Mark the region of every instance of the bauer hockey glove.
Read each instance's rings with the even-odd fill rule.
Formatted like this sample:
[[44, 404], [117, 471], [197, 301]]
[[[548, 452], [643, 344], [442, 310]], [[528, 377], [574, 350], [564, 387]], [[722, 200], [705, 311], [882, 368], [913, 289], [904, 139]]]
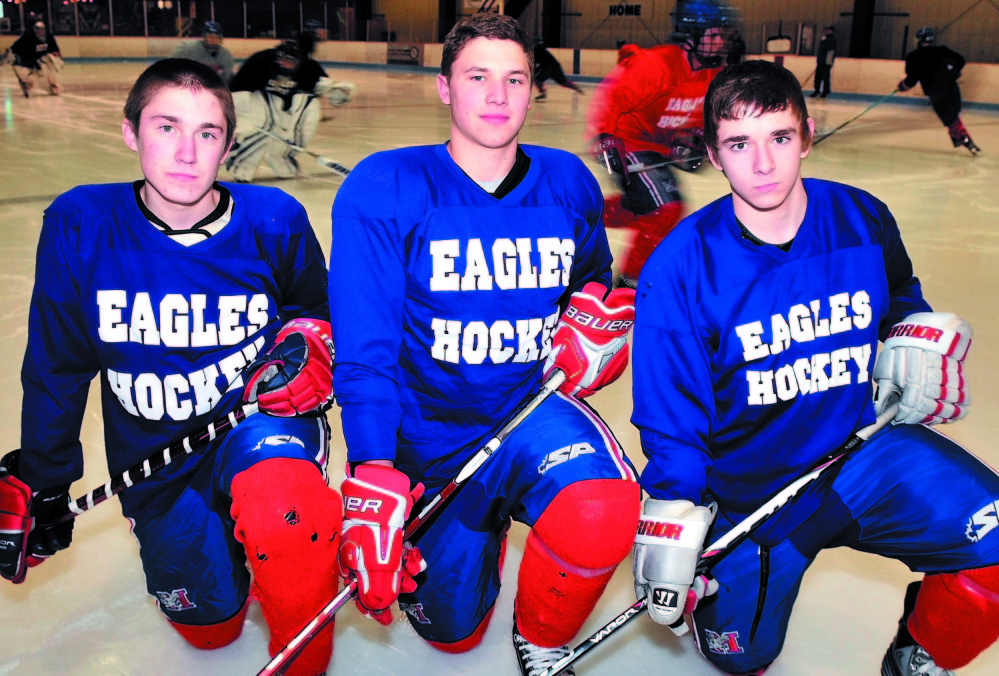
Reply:
[[623, 184], [627, 185], [629, 181], [627, 163], [625, 159], [625, 146], [623, 140], [610, 134], [601, 133], [590, 143], [590, 154], [598, 161], [606, 167], [608, 173], [616, 173], [621, 175]]
[[580, 291], [572, 294], [568, 307], [561, 317], [552, 335], [552, 347], [545, 364], [545, 377], [554, 369], [560, 369], [566, 374], [566, 382], [559, 388], [563, 393], [580, 398], [587, 397], [617, 379], [627, 367], [628, 359], [627, 337], [635, 318], [635, 290], [619, 287], [608, 294], [605, 286], [591, 281]]
[[633, 554], [633, 568], [637, 598], [650, 597], [647, 609], [649, 616], [657, 623], [667, 625], [679, 637], [689, 630], [683, 619], [683, 613], [693, 613], [700, 598], [714, 594], [718, 589], [717, 581], [704, 575], [696, 575], [696, 569], [708, 528], [714, 517], [714, 512], [707, 507], [697, 506], [686, 500], [665, 501], [648, 498], [645, 502], [637, 531]]
[[972, 330], [968, 322], [951, 313], [923, 312], [913, 314], [891, 328], [874, 368], [874, 379], [877, 384], [875, 407], [878, 415], [898, 399], [899, 409], [894, 420], [899, 423], [915, 424], [920, 423], [930, 424], [954, 422], [966, 416], [970, 402], [963, 373], [963, 362], [971, 346]]
[[0, 576], [18, 584], [24, 581], [28, 568], [39, 564], [57, 552], [68, 547], [72, 539], [74, 520], [55, 525], [47, 525], [47, 519], [51, 514], [64, 508], [69, 503], [68, 484], [32, 494], [31, 489], [18, 478], [19, 449], [6, 454], [0, 461]]
[[243, 396], [244, 402], [257, 402], [261, 411], [273, 416], [288, 417], [315, 414], [332, 399], [332, 364], [335, 354], [329, 323], [318, 319], [300, 318], [288, 322], [277, 335], [270, 350], [253, 361], [246, 369], [248, 376]]
[[411, 490], [409, 478], [394, 468], [362, 464], [355, 468], [351, 477], [348, 465], [348, 475], [341, 488], [344, 504], [343, 536], [339, 556], [341, 574], [345, 579], [356, 578], [358, 587], [356, 604], [361, 613], [387, 626], [393, 621], [390, 607], [401, 593], [414, 592], [417, 586], [412, 578], [427, 568], [418, 549], [402, 541], [405, 524], [415, 503], [425, 491], [422, 482]]

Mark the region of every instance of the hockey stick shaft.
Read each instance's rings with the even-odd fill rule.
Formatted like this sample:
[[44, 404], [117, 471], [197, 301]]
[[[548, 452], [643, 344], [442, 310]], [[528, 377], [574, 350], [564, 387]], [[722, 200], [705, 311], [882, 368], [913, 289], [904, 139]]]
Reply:
[[[823, 458], [812, 470], [782, 490], [724, 536], [703, 551], [697, 569], [697, 574], [704, 574], [720, 561], [723, 554], [729, 552], [754, 530], [788, 502], [805, 487], [858, 448], [861, 444], [883, 428], [893, 419], [898, 409], [897, 402], [879, 415], [875, 423], [859, 430], [837, 449]], [[572, 649], [567, 655], [539, 675], [541, 676], [556, 676], [580, 659], [592, 649], [622, 628], [646, 609], [648, 604], [648, 595], [639, 600], [613, 619], [600, 630]]]
[[896, 89], [879, 99], [855, 116], [840, 125], [828, 133], [820, 137], [813, 142], [811, 146], [815, 146], [856, 120], [874, 108], [880, 105], [896, 94], [900, 90]]
[[260, 129], [260, 133], [283, 142], [296, 151], [307, 154], [316, 158], [322, 166], [344, 177], [350, 174], [350, 169], [342, 165], [327, 157], [309, 150], [277, 135], [272, 132]]
[[258, 405], [255, 403], [246, 405], [209, 424], [203, 429], [187, 436], [130, 468], [120, 475], [113, 478], [103, 485], [69, 503], [65, 509], [51, 517], [50, 524], [54, 525], [71, 520], [165, 467], [180, 458], [191, 454], [196, 449], [208, 444], [235, 427], [250, 416], [258, 413]]
[[[560, 370], [556, 370], [543, 384], [541, 390], [478, 451], [462, 468], [454, 479], [424, 507], [418, 515], [410, 520], [404, 532], [403, 541], [407, 542], [422, 531], [427, 521], [442, 507], [449, 497], [463, 485], [492, 455], [509, 435], [542, 403], [564, 383], [566, 375]], [[291, 663], [310, 641], [332, 621], [337, 611], [345, 605], [356, 592], [357, 584], [353, 579], [279, 652], [256, 676], [278, 676], [284, 673]]]

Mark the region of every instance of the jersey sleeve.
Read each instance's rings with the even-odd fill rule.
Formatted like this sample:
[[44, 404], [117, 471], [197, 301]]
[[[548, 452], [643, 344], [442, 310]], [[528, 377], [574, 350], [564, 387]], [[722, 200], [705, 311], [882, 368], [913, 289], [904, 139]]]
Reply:
[[647, 463], [641, 477], [641, 485], [654, 499], [686, 499], [698, 504], [702, 503], [708, 472], [713, 463], [708, 447], [711, 420], [715, 416], [709, 353], [710, 337], [696, 320], [696, 279], [686, 280], [681, 266], [676, 263], [679, 253], [659, 248], [644, 268], [639, 282], [632, 354], [633, 393], [634, 407], [632, 422], [639, 429], [642, 447]]
[[280, 311], [283, 323], [299, 317], [307, 317], [328, 321], [330, 316], [327, 293], [327, 271], [323, 252], [303, 207], [295, 201], [296, 210], [292, 210], [287, 269], [283, 280], [282, 293], [283, 302]]
[[99, 371], [98, 360], [87, 338], [78, 283], [74, 275], [71, 259], [75, 237], [78, 233], [79, 211], [74, 209], [57, 209], [53, 206], [46, 212], [37, 251], [34, 287], [29, 309], [28, 340], [21, 373], [23, 396], [21, 419], [21, 479], [35, 491], [73, 482], [83, 475], [83, 457], [80, 434], [90, 383]]
[[334, 368], [334, 391], [339, 405], [349, 461], [358, 462], [381, 459], [394, 461], [396, 454], [396, 437], [402, 418], [399, 391], [399, 361], [403, 338], [403, 306], [405, 298], [406, 273], [403, 244], [398, 235], [394, 215], [378, 205], [388, 203], [396, 185], [394, 172], [368, 171], [362, 162], [348, 177], [338, 192], [332, 211], [332, 237], [330, 263], [329, 296], [334, 343], [338, 352]]
[[655, 56], [639, 52], [628, 57], [610, 73], [596, 89], [588, 111], [585, 136], [587, 141], [602, 133], [621, 137], [625, 133], [624, 129], [630, 115], [643, 108], [661, 92], [672, 88], [668, 68], [659, 67]]
[[240, 69], [233, 77], [229, 85], [232, 92], [243, 91], [260, 91], [266, 87], [268, 80], [268, 73], [273, 60], [273, 50], [266, 50], [252, 55], [245, 61]]
[[612, 275], [611, 267], [613, 258], [602, 219], [603, 198], [598, 184], [593, 176], [580, 162], [579, 180], [567, 182], [581, 193], [580, 214], [586, 225], [585, 232], [577, 249], [566, 298], [582, 288], [587, 282], [599, 282], [609, 289], [611, 285]]
[[879, 339], [884, 341], [891, 327], [900, 322], [909, 315], [918, 312], [931, 311], [930, 307], [923, 297], [919, 280], [914, 275], [913, 267], [902, 240], [896, 221], [885, 205], [879, 203], [880, 221], [882, 228], [882, 245], [886, 275], [889, 292], [889, 307], [879, 326]]

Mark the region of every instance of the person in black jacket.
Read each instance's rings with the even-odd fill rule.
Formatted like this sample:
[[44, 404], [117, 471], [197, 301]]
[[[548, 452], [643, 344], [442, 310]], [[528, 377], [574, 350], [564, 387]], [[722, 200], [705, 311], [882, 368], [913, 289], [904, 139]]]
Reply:
[[837, 43], [835, 33], [835, 27], [830, 25], [824, 29], [824, 34], [818, 46], [817, 59], [814, 83], [814, 90], [810, 97], [827, 97], [831, 90], [831, 69], [835, 59]]
[[45, 22], [37, 21], [31, 31], [27, 31], [11, 45], [10, 52], [15, 58], [13, 66], [25, 97], [29, 96], [34, 87], [35, 79], [44, 80], [50, 93], [57, 96], [61, 90], [56, 76], [63, 66], [58, 45], [52, 33], [48, 31]]
[[536, 99], [541, 100], [546, 98], [545, 80], [552, 79], [560, 85], [573, 90], [577, 93], [582, 93], [581, 88], [566, 77], [560, 63], [544, 46], [542, 37], [535, 38], [533, 51], [534, 55], [534, 83], [538, 88], [540, 92]]
[[929, 97], [932, 107], [948, 131], [954, 147], [966, 146], [973, 155], [981, 151], [974, 143], [959, 116], [962, 104], [958, 79], [966, 61], [962, 55], [944, 46], [936, 44], [936, 30], [927, 26], [917, 31], [917, 48], [906, 56], [906, 77], [898, 83], [898, 91], [905, 91], [920, 83], [925, 94]]

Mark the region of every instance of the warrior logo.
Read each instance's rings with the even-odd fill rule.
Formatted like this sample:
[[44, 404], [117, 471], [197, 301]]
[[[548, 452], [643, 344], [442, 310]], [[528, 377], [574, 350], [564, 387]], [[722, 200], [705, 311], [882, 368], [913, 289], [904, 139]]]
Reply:
[[166, 610], [173, 611], [181, 611], [195, 608], [196, 604], [191, 601], [188, 597], [188, 593], [186, 589], [182, 588], [171, 592], [157, 591], [156, 594], [160, 603]]
[[739, 632], [735, 631], [731, 632], [724, 632], [719, 634], [710, 630], [705, 630], [709, 650], [713, 653], [725, 655], [741, 653], [744, 653], [744, 649], [739, 645]]
[[584, 454], [590, 454], [595, 453], [595, 449], [588, 443], [577, 443], [560, 449], [547, 455], [543, 463], [539, 466], [538, 470], [540, 475], [544, 475], [548, 469]]
[[971, 542], [978, 542], [986, 535], [999, 525], [999, 501], [988, 504], [973, 515], [966, 526], [966, 535]]
[[401, 610], [411, 616], [417, 622], [421, 624], [431, 624], [431, 622], [426, 616], [423, 611], [423, 606], [421, 603], [413, 604], [409, 604], [400, 602], [398, 605]]
[[676, 589], [657, 588], [653, 590], [652, 604], [655, 608], [663, 612], [668, 612], [677, 609], [679, 596]]

